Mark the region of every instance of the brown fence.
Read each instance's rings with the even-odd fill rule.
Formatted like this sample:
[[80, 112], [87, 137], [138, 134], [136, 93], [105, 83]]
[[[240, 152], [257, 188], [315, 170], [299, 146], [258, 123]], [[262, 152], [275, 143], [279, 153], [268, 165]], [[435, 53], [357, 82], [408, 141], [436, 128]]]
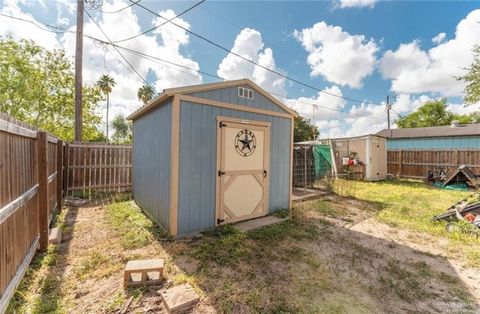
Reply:
[[48, 245], [48, 232], [54, 213], [62, 209], [62, 196], [79, 192], [84, 194], [92, 191], [121, 192], [131, 190], [131, 146], [82, 143], [66, 144], [54, 137], [27, 124], [10, 118], [0, 112], [0, 314], [5, 311], [9, 301], [23, 276], [37, 249], [44, 252]]
[[43, 251], [48, 247], [48, 229], [53, 212], [57, 209], [61, 209], [61, 177], [56, 175], [62, 173], [62, 142], [44, 132], [39, 131], [23, 123], [9, 118], [2, 114], [0, 118], [0, 312], [5, 311], [9, 301], [23, 276], [37, 248]]
[[387, 153], [388, 173], [401, 177], [410, 178], [425, 178], [427, 174], [428, 170], [432, 170], [435, 168], [444, 167], [447, 171], [448, 175], [452, 174], [460, 165], [464, 164], [470, 167], [476, 175], [480, 175], [480, 150], [389, 150]]
[[98, 144], [80, 143], [82, 144], [67, 144], [65, 147], [66, 158], [65, 159], [65, 175], [64, 189], [67, 194], [72, 195], [90, 195], [91, 191], [114, 192], [122, 192], [131, 190], [132, 149], [130, 145]]

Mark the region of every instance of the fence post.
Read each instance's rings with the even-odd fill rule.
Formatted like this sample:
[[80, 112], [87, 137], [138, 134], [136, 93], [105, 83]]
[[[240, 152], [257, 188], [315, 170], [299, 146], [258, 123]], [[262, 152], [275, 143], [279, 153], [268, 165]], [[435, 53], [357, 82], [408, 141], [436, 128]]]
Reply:
[[403, 157], [402, 150], [399, 150], [399, 176], [401, 179], [402, 175], [402, 169]]
[[66, 143], [65, 145], [63, 157], [64, 166], [63, 179], [62, 177], [63, 185], [63, 196], [67, 197], [68, 193], [69, 171], [69, 156], [70, 148], [69, 143]]
[[37, 134], [37, 148], [38, 174], [37, 172], [38, 180], [38, 219], [38, 227], [40, 239], [39, 240], [39, 250], [42, 252], [46, 251], [48, 244], [48, 230], [49, 226], [48, 217], [49, 202], [48, 197], [48, 155], [47, 151], [48, 143], [48, 138], [47, 133], [40, 131]]
[[459, 166], [459, 158], [460, 160], [459, 155], [459, 150], [457, 150], [459, 149], [455, 150], [455, 167], [458, 168]]
[[58, 213], [60, 214], [62, 210], [62, 198], [63, 176], [63, 141], [58, 139], [57, 144], [57, 158], [56, 173], [57, 173], [56, 177], [57, 181], [56, 180], [56, 185], [57, 209]]

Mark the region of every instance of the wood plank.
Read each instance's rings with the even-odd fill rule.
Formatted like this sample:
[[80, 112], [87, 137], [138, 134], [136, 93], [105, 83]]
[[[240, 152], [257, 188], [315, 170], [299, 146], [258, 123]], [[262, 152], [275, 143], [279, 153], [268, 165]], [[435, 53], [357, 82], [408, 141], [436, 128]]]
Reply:
[[48, 172], [47, 135], [45, 132], [38, 132], [37, 138], [38, 166], [38, 195], [39, 199], [38, 204], [38, 225], [40, 237], [39, 245], [41, 253], [42, 252], [46, 251], [48, 244], [48, 212], [49, 208], [48, 191], [48, 179], [47, 174]]

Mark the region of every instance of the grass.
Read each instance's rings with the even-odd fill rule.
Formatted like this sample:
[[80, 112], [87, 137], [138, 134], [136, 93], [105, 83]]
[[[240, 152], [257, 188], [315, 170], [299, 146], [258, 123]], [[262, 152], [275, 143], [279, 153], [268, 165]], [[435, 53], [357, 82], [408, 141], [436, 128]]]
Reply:
[[156, 225], [141, 212], [140, 208], [130, 201], [123, 201], [110, 204], [106, 206], [107, 215], [107, 219], [117, 233], [121, 238], [121, 243], [125, 249], [133, 249], [143, 247], [150, 244], [155, 238], [168, 238], [168, 234], [161, 228]]
[[479, 255], [469, 251], [468, 246], [472, 244], [480, 244], [480, 238], [478, 238], [479, 229], [466, 222], [456, 222], [458, 232], [448, 232], [446, 229], [446, 222], [442, 221], [432, 221], [431, 218], [436, 215], [444, 212], [448, 207], [471, 194], [470, 192], [442, 190], [431, 187], [420, 181], [400, 180], [393, 181], [373, 182], [358, 182], [348, 191], [359, 200], [381, 204], [381, 209], [376, 216], [376, 219], [395, 228], [423, 232], [438, 237], [448, 238], [457, 252], [461, 254], [469, 266], [480, 267], [480, 260]]
[[[59, 252], [58, 247], [50, 244], [45, 252], [35, 256], [25, 274], [8, 306], [6, 313], [29, 313], [33, 314], [50, 313], [66, 313], [66, 305], [62, 300], [62, 293], [60, 280], [51, 270], [61, 261], [62, 257]], [[66, 210], [56, 217], [58, 227], [64, 228], [64, 222]]]

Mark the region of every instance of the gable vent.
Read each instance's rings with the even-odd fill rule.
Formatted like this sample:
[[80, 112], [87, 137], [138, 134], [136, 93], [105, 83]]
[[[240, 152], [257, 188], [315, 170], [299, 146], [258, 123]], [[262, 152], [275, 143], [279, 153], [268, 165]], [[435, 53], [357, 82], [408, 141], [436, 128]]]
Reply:
[[252, 89], [241, 87], [239, 87], [238, 90], [238, 97], [247, 99], [252, 100], [253, 100], [254, 96], [254, 93]]

